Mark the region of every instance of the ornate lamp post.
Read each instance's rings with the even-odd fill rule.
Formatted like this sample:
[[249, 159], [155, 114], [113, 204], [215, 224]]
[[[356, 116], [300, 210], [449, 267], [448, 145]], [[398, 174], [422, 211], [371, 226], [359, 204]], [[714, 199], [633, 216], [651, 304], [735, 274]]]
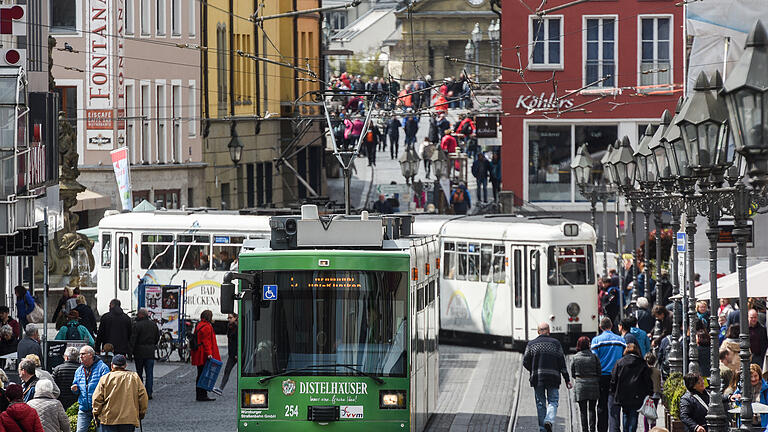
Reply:
[[602, 195], [603, 219], [602, 247], [603, 251], [603, 277], [606, 277], [608, 273], [607, 268], [607, 201], [611, 191], [611, 186], [613, 183], [613, 175], [610, 162], [612, 154], [614, 151], [614, 145], [608, 144], [604, 157], [599, 161], [603, 168], [603, 174], [602, 185], [604, 189], [604, 194]]
[[409, 146], [403, 153], [399, 158], [400, 165], [402, 174], [406, 179], [406, 183], [410, 184], [418, 173], [420, 160], [417, 153], [413, 148], [413, 146]]
[[[764, 200], [765, 186], [768, 182], [766, 164], [768, 157], [768, 125], [764, 121], [768, 111], [768, 83], [765, 72], [768, 67], [768, 36], [759, 20], [748, 36], [743, 54], [724, 84], [723, 93], [725, 97], [736, 150], [743, 155], [747, 164], [753, 191], [748, 191], [743, 183], [736, 184], [733, 190], [733, 214], [735, 224], [733, 234], [737, 243], [737, 264], [739, 284], [739, 301], [743, 308], [747, 303], [746, 266], [746, 245], [749, 235], [747, 220], [749, 208], [755, 204], [765, 204]], [[743, 397], [740, 415], [742, 429], [748, 429], [753, 415], [751, 404], [752, 387], [749, 377], [750, 349], [747, 314], [740, 313], [740, 355], [742, 366]]]
[[[634, 183], [636, 168], [636, 162], [633, 156], [633, 151], [628, 137], [624, 136], [621, 140], [617, 140], [614, 146], [614, 150], [610, 159], [614, 183], [619, 190], [625, 189], [631, 187]], [[621, 236], [619, 230], [619, 207], [620, 201], [617, 195], [616, 204], [617, 236], [617, 262], [620, 270], [620, 264], [622, 259], [621, 254], [622, 249], [621, 242]], [[619, 297], [620, 302], [621, 316], [624, 317], [624, 308], [623, 277], [621, 271], [618, 271], [619, 277], [619, 291], [621, 294]]]
[[[675, 188], [681, 184], [677, 181], [681, 178], [681, 171], [685, 176], [689, 172], [688, 161], [679, 128], [676, 123], [683, 101], [682, 96], [678, 101], [675, 115], [661, 140], [661, 144], [664, 148], [668, 164], [671, 187]], [[683, 355], [680, 344], [682, 317], [682, 301], [678, 270], [679, 266], [678, 253], [674, 251], [672, 259], [672, 269], [671, 273], [674, 298], [672, 338], [673, 342], [670, 352], [670, 368], [672, 372], [683, 372]], [[675, 234], [680, 230], [681, 208], [684, 204], [684, 195], [679, 195], [672, 207], [672, 229]], [[681, 160], [675, 150], [682, 152]], [[660, 179], [664, 185], [664, 176]]]
[[433, 165], [435, 174], [434, 199], [438, 213], [442, 213], [442, 207], [441, 203], [443, 202], [441, 186], [440, 185], [440, 179], [448, 176], [449, 160], [445, 153], [442, 149], [438, 148], [435, 152], [435, 157], [433, 161]]
[[586, 143], [579, 147], [576, 155], [572, 161], [571, 166], [577, 186], [579, 187], [580, 193], [590, 201], [591, 209], [591, 225], [596, 228], [596, 204], [598, 197], [596, 187], [593, 183], [593, 179], [592, 170], [594, 162], [587, 150], [587, 145]]
[[230, 154], [230, 157], [234, 165], [237, 166], [241, 160], [243, 147], [242, 143], [239, 141], [236, 129], [236, 123], [233, 121], [231, 125], [231, 130], [230, 134], [231, 136], [230, 141], [228, 145], [228, 149]]
[[648, 241], [650, 230], [650, 218], [652, 213], [654, 213], [655, 201], [653, 195], [656, 174], [652, 167], [653, 154], [651, 151], [648, 143], [652, 139], [654, 132], [653, 126], [648, 125], [641, 139], [637, 151], [633, 154], [637, 161], [637, 179], [640, 186], [640, 192], [638, 195], [638, 201], [644, 213], [644, 231], [645, 247], [642, 261], [644, 265], [643, 273], [644, 277], [644, 286], [637, 289], [643, 289], [643, 296], [650, 300], [651, 288], [650, 281], [650, 277]]
[[498, 50], [500, 35], [500, 26], [498, 20], [492, 20], [489, 26], [488, 30], [488, 34], [490, 42], [491, 50], [491, 64], [495, 67], [491, 68], [492, 74], [491, 81], [495, 80], [497, 76], [497, 70], [495, 66], [500, 63], [500, 50]]
[[473, 45], [471, 40], [468, 40], [467, 44], [465, 46], [465, 59], [468, 61], [472, 61], [474, 57], [474, 50]]

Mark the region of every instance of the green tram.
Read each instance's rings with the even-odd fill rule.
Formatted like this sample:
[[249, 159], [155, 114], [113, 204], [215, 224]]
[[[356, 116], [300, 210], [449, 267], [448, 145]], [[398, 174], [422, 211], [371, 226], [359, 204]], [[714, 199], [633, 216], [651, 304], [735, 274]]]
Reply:
[[[236, 299], [239, 311], [238, 431], [359, 431], [366, 426], [372, 431], [422, 431], [436, 406], [438, 394], [438, 245], [434, 236], [411, 235], [412, 216], [369, 217], [366, 211], [359, 216], [320, 217], [316, 206], [304, 205], [301, 216], [277, 216], [270, 219], [271, 239], [246, 242], [239, 256], [239, 272], [227, 273], [222, 286], [221, 313], [234, 312]], [[240, 280], [239, 290], [235, 290], [235, 280]]]

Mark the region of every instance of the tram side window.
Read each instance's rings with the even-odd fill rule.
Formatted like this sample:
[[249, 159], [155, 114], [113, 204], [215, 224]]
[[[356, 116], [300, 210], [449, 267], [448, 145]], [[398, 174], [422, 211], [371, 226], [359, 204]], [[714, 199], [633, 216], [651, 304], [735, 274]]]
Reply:
[[502, 246], [493, 246], [493, 283], [505, 283], [506, 270], [505, 267], [505, 246], [501, 245]]
[[540, 277], [539, 275], [540, 255], [540, 250], [532, 250], [530, 253], [530, 304], [531, 308], [540, 308], [541, 304]]
[[244, 236], [225, 236], [213, 235], [214, 241], [212, 248], [213, 269], [218, 270], [227, 271], [231, 270], [233, 263], [236, 263], [242, 244], [245, 238]]
[[443, 270], [443, 279], [454, 279], [455, 266], [455, 244], [452, 242], [445, 242], [444, 245]]
[[425, 292], [425, 287], [423, 286], [417, 289], [417, 311], [422, 311], [425, 307], [425, 299], [426, 301]]
[[435, 281], [429, 282], [428, 299], [427, 304], [431, 304], [433, 303], [435, 299], [436, 285]]
[[553, 285], [568, 286], [572, 285], [594, 283], [594, 270], [589, 270], [589, 267], [595, 267], [591, 258], [590, 246], [580, 246], [550, 246], [548, 250], [548, 284]]
[[467, 280], [472, 281], [480, 281], [480, 245], [475, 243], [468, 243], [467, 268]]
[[515, 307], [521, 307], [523, 306], [522, 269], [522, 252], [519, 250], [514, 250], [514, 280], [515, 302]]
[[490, 244], [481, 244], [481, 255], [480, 260], [481, 264], [480, 268], [482, 281], [487, 282], [491, 281], [492, 273], [491, 269], [493, 268], [492, 263], [493, 246]]
[[467, 280], [467, 243], [457, 243], [457, 275], [456, 280]]
[[103, 233], [101, 239], [101, 264], [102, 268], [110, 268], [112, 259], [111, 248], [111, 234]]
[[207, 235], [179, 235], [177, 239], [177, 268], [184, 270], [209, 270], [210, 266], [210, 258], [209, 254], [210, 244], [210, 237]]
[[142, 234], [141, 257], [141, 265], [142, 269], [147, 269], [166, 270], [173, 269], [173, 236], [160, 234]]
[[595, 274], [594, 253], [592, 245], [587, 245], [587, 254], [586, 258], [587, 264], [587, 279], [588, 277], [587, 284], [595, 284]]

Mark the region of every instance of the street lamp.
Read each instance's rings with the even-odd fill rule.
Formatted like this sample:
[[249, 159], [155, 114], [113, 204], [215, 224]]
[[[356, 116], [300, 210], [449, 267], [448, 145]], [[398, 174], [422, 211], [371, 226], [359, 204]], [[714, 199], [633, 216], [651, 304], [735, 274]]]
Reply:
[[[723, 93], [726, 99], [736, 150], [744, 156], [753, 189], [752, 193], [746, 189], [744, 183], [737, 183], [733, 190], [733, 206], [734, 226], [733, 235], [737, 244], [737, 263], [739, 286], [739, 302], [743, 309], [747, 303], [746, 266], [746, 245], [749, 235], [747, 224], [748, 211], [756, 194], [760, 199], [767, 181], [766, 158], [768, 158], [768, 125], [765, 120], [768, 109], [768, 84], [765, 73], [768, 62], [768, 37], [759, 19], [747, 38], [744, 52], [724, 83]], [[753, 416], [751, 404], [752, 388], [748, 374], [750, 362], [750, 345], [747, 318], [747, 314], [742, 312], [740, 318], [740, 355], [742, 366], [743, 397], [740, 415], [742, 428], [747, 428]]]
[[652, 191], [654, 186], [655, 174], [651, 168], [653, 163], [653, 154], [650, 149], [649, 143], [653, 136], [654, 132], [652, 125], [648, 125], [641, 139], [637, 150], [634, 155], [637, 161], [637, 179], [641, 189], [638, 195], [638, 200], [644, 213], [644, 236], [645, 246], [643, 258], [644, 269], [643, 270], [644, 279], [643, 296], [650, 300], [651, 289], [650, 278], [648, 241], [650, 230], [650, 217], [655, 204]]
[[[479, 23], [475, 23], [474, 28], [471, 33], [471, 39], [473, 43], [474, 47], [474, 58], [476, 63], [479, 62], [479, 44], [482, 40], [483, 36], [480, 27]], [[475, 64], [475, 80], [479, 80], [479, 64]]]
[[603, 277], [607, 277], [607, 223], [607, 204], [608, 198], [611, 193], [611, 189], [613, 182], [613, 175], [610, 161], [614, 150], [614, 144], [609, 144], [606, 149], [604, 156], [600, 159], [600, 164], [603, 168], [602, 185], [604, 188], [604, 192], [602, 196], [603, 218], [603, 222], [602, 226], [603, 230], [602, 242], [603, 256]]
[[433, 165], [435, 176], [435, 184], [433, 196], [438, 213], [441, 213], [442, 194], [440, 182], [441, 179], [449, 176], [449, 159], [441, 148], [437, 148], [433, 157], [432, 165]]
[[[611, 154], [610, 163], [612, 170], [613, 181], [617, 188], [617, 192], [631, 188], [635, 180], [636, 162], [633, 156], [633, 152], [629, 138], [625, 136], [620, 140], [616, 140], [613, 153]], [[623, 276], [621, 271], [622, 255], [622, 251], [620, 223], [620, 194], [617, 193], [616, 200], [616, 222], [617, 244], [617, 272], [619, 276], [619, 300], [621, 312], [623, 318], [625, 305], [623, 289]]]
[[236, 122], [233, 121], [231, 125], [230, 132], [231, 138], [228, 147], [231, 159], [234, 165], [237, 166], [241, 160], [243, 147], [242, 143], [240, 143], [236, 130]]
[[492, 78], [491, 82], [496, 79], [497, 75], [496, 65], [500, 63], [500, 52], [497, 48], [499, 44], [500, 34], [500, 27], [499, 20], [492, 20], [489, 26], [488, 30], [488, 34], [490, 42], [491, 50]]
[[468, 61], [472, 61], [474, 57], [474, 48], [472, 42], [472, 40], [468, 40], [467, 44], [465, 46], [465, 59]]

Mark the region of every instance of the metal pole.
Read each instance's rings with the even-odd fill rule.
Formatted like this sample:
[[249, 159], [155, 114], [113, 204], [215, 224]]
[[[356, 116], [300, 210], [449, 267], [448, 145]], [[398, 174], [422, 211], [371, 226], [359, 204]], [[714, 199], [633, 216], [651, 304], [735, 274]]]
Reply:
[[351, 172], [349, 168], [344, 168], [344, 181], [345, 203], [345, 214], [350, 216], [351, 212], [350, 200], [351, 186]]
[[632, 278], [633, 284], [632, 303], [636, 306], [639, 295], [639, 288], [637, 282], [637, 249], [636, 215], [637, 206], [634, 200], [630, 200], [631, 218], [632, 249]]
[[719, 235], [718, 222], [718, 208], [712, 203], [708, 215], [708, 228], [706, 232], [709, 242], [709, 273], [710, 295], [710, 316], [709, 320], [710, 332], [710, 359], [711, 363], [710, 372], [710, 401], [706, 418], [708, 432], [725, 432], [728, 427], [727, 417], [722, 402], [722, 396], [720, 392], [721, 383], [719, 369], [719, 329], [716, 305], [718, 304], [717, 285], [717, 244]]
[[[663, 223], [661, 211], [657, 208], [654, 214], [654, 221], [656, 229], [655, 231], [656, 277], [656, 294], [655, 305], [662, 305], [661, 292], [661, 268], [662, 264], [661, 255], [661, 235], [662, 223]], [[654, 340], [660, 340], [662, 333], [662, 325], [661, 321], [657, 321], [654, 327], [653, 336]]]
[[623, 289], [623, 278], [621, 270], [622, 252], [621, 239], [620, 216], [620, 195], [617, 191], [616, 198], [616, 227], [617, 249], [617, 273], [619, 277], [619, 287], [618, 285], [620, 312], [620, 317], [624, 319], [625, 313], [625, 305]]
[[606, 235], [608, 222], [607, 215], [607, 194], [602, 196], [603, 213], [602, 236], [603, 260], [603, 278], [608, 277], [607, 264], [607, 240]]
[[[644, 267], [643, 271], [644, 277], [644, 295], [650, 302], [651, 296], [651, 288], [650, 281], [651, 281], [649, 265], [649, 254], [650, 254], [648, 242], [649, 238], [650, 212], [647, 208], [644, 208], [644, 248], [643, 261]], [[648, 199], [646, 196], [642, 199]]]
[[[683, 368], [683, 354], [681, 351], [680, 341], [682, 320], [682, 302], [679, 297], [681, 292], [680, 288], [678, 268], [679, 268], [679, 256], [675, 247], [672, 258], [672, 270], [671, 272], [673, 292], [675, 297], [673, 309], [673, 314], [672, 343], [671, 350], [669, 355], [671, 372], [682, 372]], [[672, 228], [675, 235], [680, 229], [680, 211], [678, 206], [674, 205], [672, 212]]]
[[740, 354], [742, 375], [741, 380], [743, 389], [742, 394], [740, 415], [741, 423], [741, 430], [751, 430], [753, 412], [751, 404], [752, 400], [752, 389], [750, 371], [751, 358], [748, 321], [748, 302], [746, 276], [746, 261], [747, 255], [746, 244], [749, 238], [749, 233], [745, 216], [749, 206], [750, 197], [742, 183], [737, 186], [734, 195], [734, 225], [733, 236], [737, 244], [737, 262], [740, 314]]
[[[43, 231], [43, 291], [43, 343], [42, 347], [43, 355], [41, 360], [44, 369], [47, 369], [48, 335], [48, 307], [49, 285], [48, 254], [48, 218], [47, 207], [44, 207], [43, 212], [44, 212]], [[32, 278], [34, 277], [34, 271], [33, 273]]]
[[597, 230], [596, 221], [596, 194], [591, 192], [590, 196], [591, 212], [591, 224], [594, 229]]
[[[479, 62], [479, 50], [478, 43], [473, 40], [474, 52], [474, 57], [475, 61]], [[475, 80], [479, 82], [479, 64], [475, 64]]]
[[696, 214], [693, 201], [695, 198], [691, 196], [690, 201], [686, 207], [686, 226], [687, 246], [686, 250], [687, 266], [686, 272], [689, 291], [688, 298], [689, 326], [688, 333], [689, 337], [688, 368], [688, 373], [699, 372], [698, 353], [695, 335], [695, 331], [696, 323], [698, 319], [696, 313], [695, 286], [694, 274], [695, 270], [694, 264], [695, 246], [694, 240], [697, 229], [695, 222]]

